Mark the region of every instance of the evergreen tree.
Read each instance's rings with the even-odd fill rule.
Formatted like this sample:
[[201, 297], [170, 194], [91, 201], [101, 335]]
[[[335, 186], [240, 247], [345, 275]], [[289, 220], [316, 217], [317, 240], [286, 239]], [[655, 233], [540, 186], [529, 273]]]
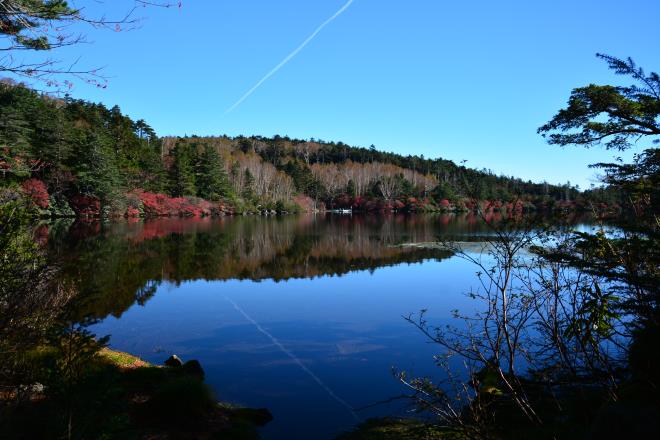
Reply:
[[196, 195], [195, 178], [193, 170], [193, 166], [190, 149], [183, 143], [178, 143], [170, 153], [173, 159], [169, 174], [170, 194], [175, 197]]
[[75, 140], [75, 150], [76, 164], [74, 169], [76, 174], [76, 184], [78, 193], [96, 196], [104, 202], [110, 201], [120, 188], [120, 175], [114, 159], [110, 140], [95, 131], [79, 133]]
[[42, 176], [48, 181], [56, 192], [61, 192], [65, 183], [61, 181], [60, 176], [70, 171], [68, 164], [71, 158], [72, 150], [71, 142], [67, 137], [67, 122], [64, 113], [58, 110], [56, 106], [52, 103], [41, 100], [41, 105], [36, 106], [32, 119], [32, 124], [35, 128], [31, 148], [33, 157], [37, 157], [43, 164]]
[[10, 177], [24, 177], [30, 175], [29, 154], [30, 139], [33, 130], [27, 117], [31, 106], [29, 91], [25, 90], [16, 91], [14, 87], [2, 84], [0, 88], [0, 162], [3, 178]]
[[[605, 170], [604, 183], [622, 197], [620, 202], [626, 209], [628, 215], [616, 220], [622, 229], [613, 235], [603, 230], [595, 232], [574, 232], [574, 246], [551, 257], [560, 261], [566, 261], [583, 271], [603, 278], [607, 281], [581, 313], [585, 316], [593, 313], [598, 304], [607, 304], [607, 310], [624, 316], [618, 320], [624, 324], [617, 332], [628, 332], [628, 371], [625, 376], [639, 382], [629, 388], [652, 389], [660, 376], [656, 353], [660, 337], [660, 227], [660, 190], [660, 148], [648, 148], [635, 156], [632, 163], [601, 163], [593, 166]], [[660, 135], [660, 75], [654, 72], [647, 75], [631, 59], [623, 60], [604, 55], [597, 55], [607, 62], [610, 69], [633, 80], [635, 84], [625, 87], [591, 85], [573, 90], [566, 108], [560, 110], [554, 118], [539, 130], [551, 144], [592, 146], [604, 144], [605, 148], [624, 150], [633, 147], [642, 140], [656, 144], [655, 136]]]
[[245, 138], [241, 138], [239, 141], [239, 147], [244, 153], [248, 153], [252, 148], [252, 144], [250, 140]]
[[397, 183], [396, 186], [399, 190], [398, 195], [402, 197], [409, 197], [414, 195], [415, 189], [411, 182], [409, 180], [405, 179], [403, 175], [400, 174], [396, 176]]
[[654, 72], [647, 74], [630, 59], [622, 60], [605, 54], [596, 54], [599, 58], [603, 59], [616, 74], [630, 77], [636, 84], [625, 87], [619, 87], [608, 85], [591, 85], [573, 89], [566, 108], [562, 109], [546, 124], [537, 130], [551, 143], [562, 146], [571, 145], [581, 145], [587, 147], [603, 145], [608, 149], [625, 150], [632, 147], [642, 136], [660, 136], [660, 75]]
[[314, 178], [310, 169], [307, 165], [296, 160], [291, 160], [281, 167], [281, 170], [288, 174], [292, 178], [297, 191], [303, 193], [307, 194], [313, 182]]
[[156, 135], [153, 129], [143, 120], [139, 120], [134, 122], [127, 118], [132, 127], [132, 132], [130, 136], [134, 145], [132, 153], [134, 157], [131, 169], [127, 170], [134, 177], [133, 187], [140, 187], [152, 192], [161, 192], [165, 189], [166, 173], [161, 155], [162, 141]]
[[216, 150], [211, 145], [205, 145], [197, 161], [197, 166], [195, 182], [198, 196], [210, 200], [217, 200], [230, 195], [231, 191], [229, 180], [225, 168], [224, 162]]
[[157, 192], [161, 192], [166, 189], [167, 174], [160, 156], [160, 141], [158, 140], [150, 146], [148, 142], [143, 148], [143, 151], [140, 155], [139, 166], [138, 168], [140, 172], [139, 179], [134, 186], [143, 188], [148, 191]]
[[348, 182], [346, 189], [346, 192], [349, 196], [353, 196], [352, 197], [356, 195], [356, 189], [354, 181], [351, 178]]

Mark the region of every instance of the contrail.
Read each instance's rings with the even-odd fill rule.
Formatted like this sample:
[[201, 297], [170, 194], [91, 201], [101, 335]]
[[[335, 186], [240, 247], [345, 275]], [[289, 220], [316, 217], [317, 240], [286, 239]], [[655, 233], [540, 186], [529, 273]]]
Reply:
[[225, 296], [226, 301], [232, 304], [234, 308], [259, 330], [263, 334], [269, 338], [280, 350], [288, 356], [323, 389], [335, 400], [347, 409], [355, 419], [359, 423], [361, 420], [354, 411], [352, 406], [338, 396], [296, 356], [279, 342], [275, 337], [266, 330], [232, 300]]
[[269, 78], [279, 70], [302, 50], [308, 43], [312, 41], [321, 30], [345, 11], [355, 0], [349, 0], [333, 15], [324, 22], [305, 40], [292, 52], [286, 57], [251, 88], [237, 101], [225, 111], [225, 115], [229, 113], [241, 104], [246, 99]]

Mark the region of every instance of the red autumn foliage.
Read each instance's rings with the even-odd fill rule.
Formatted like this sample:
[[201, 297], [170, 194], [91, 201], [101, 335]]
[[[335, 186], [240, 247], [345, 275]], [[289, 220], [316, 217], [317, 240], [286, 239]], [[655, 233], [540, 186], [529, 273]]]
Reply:
[[44, 182], [38, 179], [28, 179], [22, 183], [22, 189], [25, 194], [30, 197], [34, 204], [40, 208], [45, 209], [49, 208], [49, 195], [46, 186]]
[[399, 211], [397, 210], [402, 210], [407, 206], [402, 201], [398, 200], [392, 200], [394, 201], [389, 201], [382, 207], [386, 210], [390, 210], [388, 211], [394, 210]]
[[132, 242], [140, 242], [155, 239], [174, 234], [184, 234], [209, 230], [213, 225], [217, 225], [216, 221], [212, 221], [209, 217], [204, 218], [183, 219], [179, 218], [161, 218], [148, 221], [131, 223], [128, 230], [129, 238]]
[[413, 211], [413, 212], [418, 210], [423, 209], [423, 203], [414, 197], [410, 197], [406, 199], [404, 209], [408, 211]]
[[[206, 200], [197, 198], [175, 197], [171, 197], [164, 194], [147, 192], [140, 190], [135, 190], [129, 194], [138, 198], [142, 205], [143, 211], [145, 217], [170, 217], [174, 216], [187, 217], [201, 217], [215, 215], [222, 215], [226, 213], [231, 213], [231, 208], [221, 203], [213, 203]], [[129, 207], [127, 210], [127, 216], [135, 215], [136, 208]]]
[[365, 201], [364, 197], [360, 196], [358, 196], [354, 198], [352, 202], [351, 208], [355, 209], [359, 209], [364, 205]]
[[419, 211], [423, 211], [428, 203], [428, 201], [426, 200], [420, 200], [414, 197], [410, 197], [406, 200], [405, 204], [405, 208], [404, 209], [411, 212]]
[[138, 208], [131, 206], [129, 206], [126, 211], [126, 217], [131, 218], [136, 218], [140, 216], [140, 212]]
[[369, 199], [361, 196], [353, 197], [347, 195], [343, 195], [338, 197], [334, 200], [332, 205], [334, 208], [349, 209], [349, 208], [357, 211], [374, 212], [390, 211], [413, 210], [420, 208], [423, 204], [418, 200], [414, 198], [407, 199], [408, 204], [400, 200], [384, 200], [379, 198]]
[[101, 206], [100, 201], [97, 197], [78, 194], [70, 198], [69, 202], [71, 206], [76, 213], [80, 217], [99, 217], [101, 213]]

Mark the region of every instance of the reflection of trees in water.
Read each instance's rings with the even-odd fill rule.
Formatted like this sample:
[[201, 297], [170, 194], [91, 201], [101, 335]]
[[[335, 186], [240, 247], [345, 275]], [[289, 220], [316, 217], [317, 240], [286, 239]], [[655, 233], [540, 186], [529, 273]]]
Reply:
[[329, 216], [276, 217], [275, 218], [167, 219], [144, 222], [108, 224], [77, 224], [72, 226], [67, 234], [58, 234], [49, 240], [50, 257], [62, 268], [61, 277], [76, 284], [80, 292], [78, 304], [82, 314], [101, 317], [111, 313], [118, 316], [135, 302], [146, 304], [162, 281], [178, 283], [188, 280], [204, 279], [211, 280], [245, 279], [254, 280], [273, 279], [277, 281], [293, 278], [310, 278], [326, 275], [338, 275], [360, 270], [370, 270], [389, 265], [418, 262], [430, 258], [446, 258], [450, 254], [442, 250], [395, 246], [403, 243], [435, 240], [443, 228], [437, 216], [361, 216], [349, 217]]
[[343, 274], [353, 271], [370, 270], [389, 265], [419, 262], [425, 259], [449, 257], [448, 251], [437, 248], [398, 245], [406, 243], [426, 243], [436, 241], [439, 236], [475, 236], [486, 231], [483, 225], [472, 221], [471, 216], [411, 215], [350, 216], [318, 215], [314, 216], [290, 216], [269, 218], [249, 217], [209, 219], [162, 219], [143, 222], [125, 222], [106, 224], [74, 224], [66, 233], [50, 234], [49, 249], [51, 257], [62, 269], [62, 276], [76, 284], [81, 293], [81, 309], [95, 316], [104, 316], [109, 313], [120, 314], [136, 301], [142, 305], [153, 295], [162, 281], [178, 283], [196, 279], [219, 280], [239, 279], [258, 280], [268, 279], [281, 280]]

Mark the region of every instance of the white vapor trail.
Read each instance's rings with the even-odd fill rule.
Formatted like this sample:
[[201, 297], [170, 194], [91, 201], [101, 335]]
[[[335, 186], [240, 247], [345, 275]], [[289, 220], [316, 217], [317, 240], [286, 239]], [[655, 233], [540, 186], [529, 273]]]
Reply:
[[355, 0], [349, 0], [333, 15], [324, 22], [306, 39], [293, 51], [261, 79], [237, 101], [225, 111], [225, 115], [231, 112], [237, 107], [268, 79], [299, 53], [307, 44], [313, 40], [320, 31], [345, 11]]
[[306, 373], [325, 391], [335, 400], [349, 411], [356, 421], [360, 422], [361, 420], [354, 411], [352, 406], [338, 396], [317, 376], [294, 354], [285, 347], [271, 334], [266, 330], [256, 321], [250, 316], [232, 300], [225, 296], [225, 300], [232, 304], [235, 309], [247, 320], [254, 325], [257, 329], [259, 331], [266, 336], [284, 353], [288, 356]]

